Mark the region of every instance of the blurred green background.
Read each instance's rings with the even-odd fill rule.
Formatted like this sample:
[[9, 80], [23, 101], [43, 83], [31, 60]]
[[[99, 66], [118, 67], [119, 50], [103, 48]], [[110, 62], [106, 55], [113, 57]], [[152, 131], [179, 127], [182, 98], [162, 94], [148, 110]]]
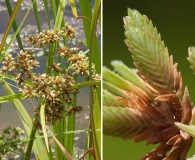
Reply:
[[[103, 65], [111, 68], [110, 63], [111, 60], [122, 60], [126, 64], [131, 67], [133, 67], [132, 60], [130, 53], [124, 43], [125, 36], [124, 35], [123, 21], [123, 17], [127, 15], [127, 7], [135, 9], [149, 17], [157, 28], [170, 52], [168, 53], [173, 54], [174, 62], [178, 63], [178, 70], [182, 73], [183, 79], [183, 86], [188, 86], [191, 98], [191, 99], [195, 105], [195, 77], [189, 67], [189, 64], [186, 58], [188, 54], [187, 50], [189, 46], [195, 46], [195, 0], [182, 1], [178, 1], [174, 0], [170, 1], [166, 0], [162, 1], [147, 0], [122, 0], [118, 1], [108, 0], [104, 0], [103, 3]], [[103, 139], [103, 156], [104, 160], [138, 160], [145, 154], [154, 148], [152, 145], [146, 146], [144, 142], [139, 143], [135, 143], [131, 141], [122, 141], [121, 139], [104, 136]], [[194, 153], [195, 155], [195, 142], [189, 153], [189, 157]]]

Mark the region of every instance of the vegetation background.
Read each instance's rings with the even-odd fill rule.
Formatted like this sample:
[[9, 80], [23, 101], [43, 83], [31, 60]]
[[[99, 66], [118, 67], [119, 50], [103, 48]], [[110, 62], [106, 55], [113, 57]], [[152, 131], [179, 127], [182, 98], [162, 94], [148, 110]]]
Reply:
[[[189, 46], [195, 46], [195, 1], [191, 0], [185, 1], [180, 1], [174, 0], [170, 1], [166, 0], [162, 1], [142, 0], [123, 0], [119, 1], [105, 0], [103, 3], [103, 47], [103, 64], [111, 69], [110, 60], [121, 60], [130, 67], [134, 67], [132, 61], [131, 55], [126, 46], [124, 42], [125, 36], [124, 37], [123, 17], [127, 15], [127, 7], [137, 10], [143, 14], [147, 15], [149, 19], [151, 19], [153, 23], [157, 28], [169, 50], [169, 53], [173, 55], [174, 62], [178, 62], [178, 70], [182, 73], [183, 81], [183, 86], [188, 86], [191, 99], [195, 105], [195, 77], [189, 66], [189, 64], [186, 58], [188, 55], [188, 50], [187, 52]], [[146, 147], [145, 142], [135, 143], [131, 141], [124, 141], [120, 139], [104, 136], [103, 139], [103, 156], [104, 160], [116, 160], [121, 159], [125, 160], [130, 159], [135, 160], [139, 159], [155, 147], [151, 145], [147, 146]], [[189, 153], [189, 156], [195, 154], [195, 143], [194, 143]]]

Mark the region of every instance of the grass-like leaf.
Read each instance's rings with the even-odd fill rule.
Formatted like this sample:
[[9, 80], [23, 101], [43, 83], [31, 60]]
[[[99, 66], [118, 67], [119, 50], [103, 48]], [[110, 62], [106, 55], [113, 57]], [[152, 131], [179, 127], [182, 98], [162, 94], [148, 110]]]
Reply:
[[17, 14], [19, 9], [22, 2], [22, 0], [18, 0], [15, 7], [14, 8], [13, 12], [11, 16], [5, 32], [2, 39], [0, 46], [0, 52], [2, 52], [4, 46], [6, 41], [6, 39], [9, 33], [13, 23]]
[[16, 94], [12, 95], [2, 96], [0, 98], [0, 103], [3, 103], [12, 101], [16, 99], [24, 99], [24, 96], [21, 94]]
[[49, 150], [49, 145], [48, 141], [47, 132], [45, 120], [45, 103], [43, 103], [41, 104], [40, 113], [40, 119], [42, 128], [45, 141], [48, 152]]
[[148, 20], [147, 16], [142, 16], [138, 11], [134, 10], [128, 9], [128, 16], [124, 18], [124, 23], [126, 40], [125, 41], [130, 51], [135, 62], [135, 66], [138, 68], [139, 74], [142, 78], [161, 93], [167, 94], [168, 93], [172, 93], [180, 95], [182, 87], [182, 79], [180, 74], [177, 70], [177, 64], [173, 64], [172, 56], [169, 57], [168, 49], [166, 48], [164, 43], [161, 39], [160, 33], [158, 35], [157, 29], [153, 26], [152, 22]]
[[[6, 0], [6, 2], [5, 0], [8, 11], [10, 17], [11, 17], [13, 10], [12, 12], [12, 8], [11, 5], [10, 0]], [[19, 34], [18, 33], [16, 37], [20, 50], [23, 50], [24, 49], [23, 46], [21, 39]], [[17, 28], [18, 28], [15, 20], [14, 20], [12, 25], [13, 27], [14, 32], [16, 32]]]

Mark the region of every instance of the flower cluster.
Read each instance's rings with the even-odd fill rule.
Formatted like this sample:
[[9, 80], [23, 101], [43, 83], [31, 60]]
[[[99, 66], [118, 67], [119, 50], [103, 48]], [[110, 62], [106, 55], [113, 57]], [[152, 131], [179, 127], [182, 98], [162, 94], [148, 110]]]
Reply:
[[34, 78], [34, 74], [32, 70], [37, 67], [39, 67], [39, 63], [35, 58], [33, 55], [33, 52], [27, 51], [20, 51], [20, 52], [16, 57], [15, 59], [13, 58], [11, 54], [8, 54], [3, 62], [3, 66], [2, 67], [1, 72], [4, 73], [12, 71], [16, 77], [17, 82], [20, 86], [24, 81], [25, 80], [32, 80]]
[[[25, 98], [35, 98], [41, 102], [45, 101], [45, 117], [46, 123], [54, 123], [59, 120], [63, 118], [64, 113], [68, 113], [66, 115], [77, 113], [83, 109], [80, 107], [73, 107], [66, 111], [65, 105], [72, 106], [72, 101], [71, 97], [78, 93], [78, 89], [75, 88], [76, 82], [73, 77], [80, 75], [89, 77], [89, 60], [87, 56], [87, 52], [79, 51], [79, 49], [68, 48], [66, 45], [61, 47], [57, 46], [56, 50], [58, 54], [55, 54], [66, 61], [64, 69], [62, 63], [56, 63], [54, 62], [49, 66], [53, 75], [41, 74], [36, 75], [33, 71], [36, 67], [39, 67], [39, 63], [33, 55], [35, 53], [28, 51], [21, 51], [14, 59], [11, 54], [7, 54], [3, 63], [1, 70], [1, 72], [5, 74], [10, 73], [15, 77], [16, 77], [16, 81], [20, 88], [19, 91], [23, 94]], [[70, 41], [74, 37], [75, 31], [72, 27], [67, 24], [62, 30], [50, 30], [44, 31], [34, 36], [28, 37], [27, 40], [29, 42], [33, 45], [38, 45], [36, 46], [42, 47], [48, 44], [60, 42], [65, 35]], [[40, 125], [40, 120], [39, 116], [40, 110], [40, 106], [35, 109], [35, 122], [37, 127], [41, 126]], [[95, 72], [95, 67], [93, 64], [92, 69], [92, 74], [94, 79], [99, 77]]]
[[13, 152], [14, 150], [14, 152], [18, 149], [20, 148], [19, 144], [21, 141], [21, 137], [24, 133], [24, 131], [18, 127], [14, 128], [10, 127], [4, 129], [2, 134], [0, 134], [0, 154], [4, 155], [8, 153], [9, 152]]
[[[76, 83], [71, 75], [66, 75], [50, 76], [45, 74], [41, 74], [34, 78], [32, 85], [26, 85], [22, 88], [20, 90], [26, 98], [30, 98], [34, 97], [43, 99], [46, 103], [46, 107], [45, 111], [46, 121], [48, 123], [52, 123], [52, 124], [62, 119], [65, 112], [66, 111], [65, 104], [71, 104], [72, 102], [71, 95], [74, 95], [78, 93], [78, 90], [73, 87], [77, 84]], [[36, 126], [40, 126], [40, 122], [39, 115], [40, 107], [37, 107], [35, 111], [36, 122]]]
[[36, 97], [37, 98], [41, 97], [52, 103], [56, 103], [56, 101], [65, 100], [67, 104], [68, 102], [69, 104], [69, 95], [78, 93], [77, 89], [74, 88], [74, 87], [76, 83], [73, 78], [73, 77], [68, 75], [50, 76], [45, 74], [41, 74], [34, 78], [31, 85], [25, 85], [21, 90], [21, 91], [26, 98]]
[[58, 52], [59, 56], [64, 57], [62, 58], [66, 58], [78, 53], [78, 50], [72, 49], [64, 46], [60, 48], [59, 47]]
[[[73, 71], [76, 75], [84, 75], [89, 76], [89, 59], [87, 55], [87, 50], [86, 52], [80, 51], [78, 50], [80, 49], [73, 49], [65, 47], [62, 47], [58, 49], [58, 52], [59, 56], [64, 57], [62, 58], [67, 58], [67, 62], [69, 63], [68, 71], [69, 70]], [[100, 75], [96, 74], [95, 66], [93, 63], [92, 68], [92, 79], [96, 80], [100, 80]]]
[[45, 45], [53, 43], [58, 42], [62, 39], [63, 33], [63, 31], [61, 30], [56, 30], [53, 29], [49, 30], [45, 30], [34, 36], [30, 36], [26, 38], [26, 41], [32, 44], [33, 45], [41, 47], [45, 46]]
[[4, 73], [8, 72], [9, 71], [13, 71], [11, 70], [15, 69], [15, 64], [13, 60], [14, 60], [14, 59], [11, 54], [7, 54], [5, 57], [5, 59], [2, 63], [3, 65], [1, 69], [1, 72]]
[[72, 115], [78, 113], [80, 113], [83, 109], [83, 107], [81, 106], [73, 106], [75, 107], [71, 106], [66, 113], [66, 115]]
[[49, 44], [60, 42], [62, 40], [63, 36], [67, 37], [70, 41], [71, 40], [75, 37], [75, 29], [70, 26], [71, 25], [66, 24], [64, 28], [62, 30], [56, 29], [45, 30], [41, 32], [40, 33], [33, 36], [30, 36], [26, 38], [26, 41], [33, 45], [37, 46], [42, 47]]
[[66, 23], [65, 26], [66, 27], [63, 27], [64, 32], [65, 30], [64, 36], [65, 36], [70, 40], [72, 40], [75, 36], [75, 34], [76, 30]]
[[77, 74], [81, 74], [82, 75], [87, 74], [88, 76], [89, 72], [89, 62], [88, 57], [87, 57], [85, 52], [80, 51], [78, 54], [75, 54], [71, 56], [68, 60], [68, 61], [70, 64], [70, 69], [74, 70]]

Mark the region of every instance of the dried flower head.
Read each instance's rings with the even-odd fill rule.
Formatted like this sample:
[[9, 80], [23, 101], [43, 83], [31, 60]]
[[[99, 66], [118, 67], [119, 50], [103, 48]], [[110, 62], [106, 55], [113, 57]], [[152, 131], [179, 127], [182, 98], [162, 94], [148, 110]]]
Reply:
[[125, 42], [129, 49], [135, 62], [134, 63], [138, 70], [137, 73], [130, 69], [121, 62], [116, 60], [112, 62], [115, 72], [111, 71], [105, 67], [103, 71], [104, 83], [103, 101], [104, 105], [103, 112], [103, 116], [104, 134], [120, 137], [126, 140], [131, 139], [137, 142], [146, 140], [146, 144], [155, 144], [159, 143], [159, 146], [142, 158], [144, 160], [157, 160], [161, 159], [166, 160], [185, 160], [188, 151], [192, 143], [192, 137], [186, 132], [178, 128], [175, 122], [178, 122], [184, 124], [189, 124], [192, 118], [192, 106], [187, 88], [186, 86], [183, 98], [181, 98], [182, 86], [182, 79], [181, 75], [177, 70], [177, 64], [173, 64], [173, 58], [169, 54], [167, 49], [156, 29], [146, 16], [142, 16], [138, 11], [129, 9], [128, 12], [128, 16], [124, 18], [125, 34], [126, 38]]
[[72, 49], [64, 46], [58, 49], [58, 53], [61, 57], [66, 58], [67, 58], [73, 55], [78, 53], [78, 49]]
[[[30, 85], [24, 85], [24, 87], [20, 89], [23, 95], [27, 98], [31, 98], [35, 97], [36, 98], [40, 98], [46, 102], [45, 109], [46, 122], [48, 123], [52, 123], [52, 124], [62, 119], [65, 112], [65, 109], [64, 104], [71, 104], [72, 102], [72, 98], [71, 100], [70, 95], [74, 95], [78, 93], [78, 89], [73, 88], [76, 84], [76, 83], [72, 76], [67, 75], [51, 76], [45, 74], [41, 74], [36, 77], [34, 77], [33, 83]], [[35, 112], [36, 122], [36, 126], [40, 126], [39, 118], [38, 118], [40, 114], [40, 107], [38, 107]]]
[[77, 31], [73, 28], [67, 23], [66, 23], [64, 28], [62, 29], [65, 31], [64, 36], [65, 36], [70, 40], [72, 40], [75, 36], [75, 32]]
[[33, 69], [39, 67], [39, 63], [35, 58], [33, 55], [34, 53], [30, 51], [20, 51], [16, 57], [14, 59], [11, 54], [7, 54], [5, 57], [5, 60], [1, 63], [3, 63], [1, 70], [2, 73], [13, 72], [11, 73], [15, 75], [13, 76], [16, 76], [17, 83], [20, 85], [25, 81], [23, 80], [32, 80], [34, 77]]
[[45, 46], [45, 45], [54, 43], [59, 42], [62, 40], [63, 32], [62, 30], [56, 30], [53, 29], [49, 30], [45, 30], [42, 32], [40, 32], [40, 33], [33, 36], [30, 36], [26, 38], [26, 41], [32, 44], [33, 45], [41, 47]]
[[89, 70], [88, 72], [89, 68], [89, 64], [88, 57], [87, 57], [85, 52], [80, 51], [78, 54], [75, 54], [71, 56], [68, 60], [69, 64], [70, 62], [70, 67], [73, 71], [74, 69], [76, 73], [78, 74], [85, 75], [83, 74], [88, 74]]
[[66, 113], [67, 116], [73, 115], [79, 113], [83, 110], [83, 107], [81, 106], [75, 106], [73, 107], [71, 106]]

